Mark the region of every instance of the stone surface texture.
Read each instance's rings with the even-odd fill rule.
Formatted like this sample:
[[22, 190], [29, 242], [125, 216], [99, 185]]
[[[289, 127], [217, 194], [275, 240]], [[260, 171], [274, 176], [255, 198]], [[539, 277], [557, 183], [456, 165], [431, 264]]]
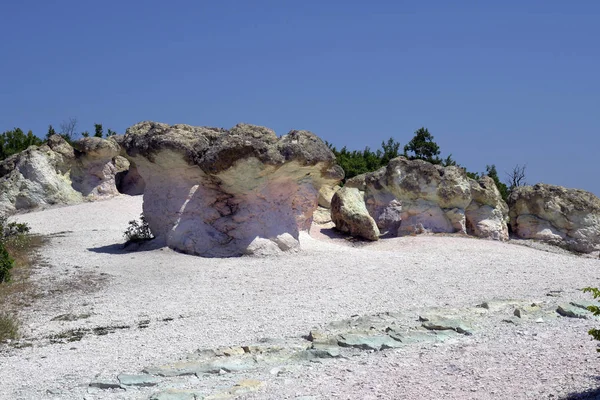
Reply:
[[144, 214], [154, 235], [173, 249], [187, 253], [210, 257], [240, 256], [245, 254], [268, 255], [298, 249], [298, 233], [309, 228], [316, 208], [320, 188], [325, 185], [334, 186], [343, 178], [343, 171], [335, 163], [335, 156], [318, 137], [308, 131], [292, 131], [279, 138], [271, 129], [242, 123], [230, 129], [173, 125], [151, 122], [142, 122], [129, 128], [122, 142], [130, 161], [134, 163], [145, 183], [144, 200]]
[[545, 184], [538, 184], [516, 188], [509, 197], [510, 214], [510, 222], [513, 233], [520, 238], [540, 240], [561, 246], [578, 252], [587, 253], [600, 249], [600, 199], [591, 193], [586, 191]]
[[477, 181], [468, 178], [464, 170], [454, 166], [444, 167], [419, 160], [410, 160], [403, 157], [399, 157], [391, 160], [387, 166], [373, 172], [357, 176], [347, 181], [345, 186], [356, 188], [363, 192], [366, 207], [382, 232], [390, 232], [399, 236], [410, 234], [429, 232], [436, 233], [461, 233], [498, 240], [508, 240], [507, 215], [507, 208], [492, 180], [486, 176]]
[[9, 213], [57, 204], [73, 204], [84, 201], [111, 197], [118, 194], [115, 182], [115, 175], [128, 169], [129, 165], [126, 159], [119, 157], [120, 147], [114, 139], [84, 138], [74, 143], [75, 148], [58, 135], [54, 135], [42, 146], [33, 146], [0, 162], [0, 213]]
[[334, 195], [331, 202], [331, 219], [339, 230], [348, 233], [353, 236], [358, 236], [368, 240], [378, 240], [380, 232], [374, 219], [370, 216], [363, 199], [363, 196], [357, 188], [345, 187], [338, 190]]

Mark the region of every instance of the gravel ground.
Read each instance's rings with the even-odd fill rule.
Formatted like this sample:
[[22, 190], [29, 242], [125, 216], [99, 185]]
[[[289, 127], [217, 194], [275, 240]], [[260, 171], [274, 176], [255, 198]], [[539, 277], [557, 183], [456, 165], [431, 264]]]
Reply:
[[[47, 264], [36, 269], [32, 279], [40, 286], [40, 298], [23, 312], [25, 342], [33, 346], [21, 348], [3, 344], [0, 356], [0, 399], [149, 399], [152, 389], [126, 391], [89, 391], [88, 384], [95, 379], [110, 379], [123, 372], [136, 373], [146, 366], [173, 362], [200, 348], [247, 344], [266, 338], [291, 338], [306, 335], [311, 328], [348, 317], [389, 311], [420, 312], [430, 307], [467, 308], [492, 298], [547, 301], [549, 291], [560, 291], [561, 300], [591, 299], [577, 289], [587, 286], [600, 286], [599, 260], [512, 244], [460, 237], [424, 236], [388, 239], [369, 244], [337, 238], [326, 230], [303, 236], [301, 253], [269, 258], [204, 259], [163, 249], [123, 253], [121, 246], [127, 222], [141, 214], [141, 197], [122, 196], [112, 200], [53, 209], [16, 216], [16, 220], [29, 223], [34, 233], [53, 235], [43, 254]], [[481, 322], [475, 334], [460, 340], [377, 352], [361, 352], [346, 360], [308, 364], [279, 375], [266, 373], [244, 376], [261, 380], [265, 386], [243, 398], [270, 399], [377, 399], [513, 399], [574, 398], [591, 398], [599, 386], [600, 366], [595, 344], [586, 333], [596, 322], [582, 319], [556, 318], [547, 322], [515, 325], [489, 319]], [[76, 328], [113, 327], [114, 332], [104, 335], [90, 334], [75, 342], [52, 343], [51, 337]], [[236, 382], [241, 377], [228, 374], [203, 382], [190, 379], [180, 384], [217, 390]], [[52, 320], [65, 313], [80, 317], [74, 321]]]

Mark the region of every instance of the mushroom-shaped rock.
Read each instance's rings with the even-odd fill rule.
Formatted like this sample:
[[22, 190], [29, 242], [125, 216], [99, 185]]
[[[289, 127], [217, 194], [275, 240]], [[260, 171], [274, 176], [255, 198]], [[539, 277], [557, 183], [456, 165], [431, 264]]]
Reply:
[[343, 187], [334, 194], [331, 203], [331, 218], [335, 225], [340, 231], [349, 233], [350, 235], [360, 237], [374, 241], [379, 239], [380, 232], [374, 219], [370, 216], [365, 204], [363, 196], [358, 189], [354, 188]]
[[172, 126], [154, 122], [142, 122], [129, 128], [120, 143], [145, 183], [144, 198], [144, 214], [154, 235], [170, 247], [179, 251], [210, 257], [224, 257], [251, 254], [265, 255], [298, 249], [299, 230], [308, 230], [317, 202], [319, 189], [324, 185], [336, 185], [343, 177], [343, 171], [335, 165], [335, 158], [324, 142], [312, 133], [305, 131], [292, 131], [279, 139], [271, 129], [242, 123], [229, 130], [220, 128], [196, 127], [181, 124]]
[[516, 188], [509, 197], [509, 210], [510, 222], [513, 233], [520, 238], [537, 239], [561, 246], [578, 252], [587, 253], [600, 249], [600, 199], [591, 193], [586, 191], [545, 184], [537, 184], [533, 186], [525, 186]]
[[[410, 160], [404, 157], [399, 157], [391, 160], [387, 166], [373, 172], [354, 177], [346, 182], [346, 187], [354, 187], [364, 191], [367, 209], [376, 222], [381, 231], [397, 232], [398, 236], [422, 232], [445, 233], [467, 233], [468, 228], [473, 235], [502, 240], [506, 239], [507, 226], [503, 218], [506, 206], [499, 197], [482, 187], [481, 183], [470, 180], [463, 169], [454, 166], [444, 167], [421, 160]], [[482, 192], [474, 197], [472, 191], [476, 189]], [[481, 209], [484, 204], [492, 209]], [[484, 185], [490, 183], [484, 179]], [[472, 205], [468, 214], [467, 208]]]

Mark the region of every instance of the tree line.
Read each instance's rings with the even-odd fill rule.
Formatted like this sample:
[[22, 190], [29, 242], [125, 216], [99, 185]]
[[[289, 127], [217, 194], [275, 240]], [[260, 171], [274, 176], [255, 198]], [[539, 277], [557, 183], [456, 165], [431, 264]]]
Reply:
[[0, 134], [0, 161], [5, 159], [28, 148], [30, 146], [34, 145], [38, 146], [47, 141], [50, 136], [59, 134], [62, 137], [70, 144], [80, 137], [88, 137], [92, 136], [101, 138], [116, 135], [116, 132], [109, 128], [105, 134], [103, 124], [95, 123], [93, 135], [88, 131], [77, 132], [77, 120], [74, 118], [70, 118], [61, 123], [58, 131], [50, 124], [44, 140], [41, 139], [30, 130], [25, 134], [23, 130], [19, 128], [15, 128], [12, 130], [6, 131]]
[[[337, 162], [344, 170], [346, 179], [368, 172], [374, 171], [388, 164], [390, 160], [402, 155], [410, 159], [421, 159], [437, 165], [448, 166], [456, 166], [464, 169], [469, 177], [476, 179], [483, 175], [487, 175], [494, 180], [505, 202], [511, 191], [516, 187], [525, 185], [525, 166], [518, 165], [507, 174], [507, 178], [504, 183], [500, 180], [495, 164], [487, 165], [485, 172], [477, 173], [471, 172], [462, 167], [453, 159], [451, 154], [444, 158], [440, 157], [441, 151], [432, 134], [424, 126], [414, 132], [414, 136], [403, 148], [401, 153], [401, 144], [392, 138], [382, 142], [381, 149], [373, 151], [368, 147], [361, 151], [357, 150], [348, 150], [346, 145], [339, 150], [331, 144], [326, 142], [336, 157]], [[41, 145], [44, 141], [29, 131], [25, 134], [19, 127], [0, 134], [0, 161], [33, 145]], [[93, 136], [88, 130], [77, 133], [77, 119], [69, 118], [61, 123], [58, 131], [50, 124], [45, 137], [46, 141], [50, 136], [57, 134], [64, 138], [70, 144], [79, 137], [109, 137], [117, 134], [114, 130], [109, 129], [105, 132], [102, 124], [94, 123]]]
[[403, 152], [400, 152], [401, 144], [392, 138], [382, 142], [381, 148], [373, 152], [368, 146], [363, 150], [348, 150], [346, 145], [339, 150], [330, 143], [326, 142], [328, 146], [336, 157], [337, 163], [341, 166], [345, 173], [344, 181], [358, 175], [376, 170], [387, 165], [391, 159], [402, 155], [411, 160], [420, 159], [437, 165], [448, 166], [456, 166], [464, 169], [469, 178], [478, 179], [484, 175], [489, 176], [495, 183], [502, 197], [506, 202], [511, 192], [517, 187], [526, 185], [525, 178], [525, 172], [526, 166], [516, 165], [511, 172], [506, 173], [506, 180], [501, 182], [495, 164], [486, 165], [486, 171], [480, 173], [468, 171], [454, 160], [451, 154], [444, 158], [440, 157], [441, 151], [439, 145], [434, 141], [434, 137], [424, 126], [414, 132], [414, 136], [403, 148]]

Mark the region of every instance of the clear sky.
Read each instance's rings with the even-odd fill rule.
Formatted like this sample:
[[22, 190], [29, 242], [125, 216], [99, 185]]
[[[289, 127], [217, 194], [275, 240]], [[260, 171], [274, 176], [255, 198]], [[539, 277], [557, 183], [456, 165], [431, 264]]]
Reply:
[[405, 145], [420, 126], [428, 127], [445, 156], [449, 154], [469, 171], [482, 172], [487, 164], [496, 164], [501, 178], [516, 164], [527, 164], [527, 183], [543, 182], [588, 190], [600, 195], [598, 155], [600, 140], [600, 0], [409, 1], [288, 1], [284, 0], [154, 1], [9, 0], [0, 2], [0, 132], [17, 127], [45, 136], [48, 124], [58, 125], [68, 117], [77, 117], [79, 130], [93, 131], [95, 121], [122, 134], [128, 126], [143, 120], [227, 127], [243, 122], [267, 126], [282, 135], [293, 129], [308, 129], [340, 148], [345, 145], [352, 149], [376, 148], [390, 136]]

